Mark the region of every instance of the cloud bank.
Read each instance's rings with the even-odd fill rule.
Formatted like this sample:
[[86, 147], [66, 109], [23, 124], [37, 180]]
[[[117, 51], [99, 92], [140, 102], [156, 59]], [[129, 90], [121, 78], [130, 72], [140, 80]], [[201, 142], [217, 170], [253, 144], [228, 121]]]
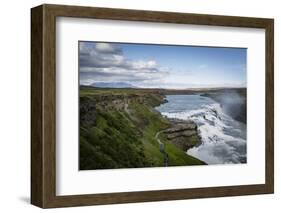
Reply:
[[80, 80], [80, 84], [87, 85], [92, 84], [96, 82], [128, 82], [134, 85], [139, 86], [158, 84], [161, 84], [161, 81], [169, 74], [169, 70], [166, 68], [160, 67], [155, 60], [132, 60], [125, 57], [122, 48], [118, 44], [108, 43], [83, 42], [79, 42], [79, 64]]

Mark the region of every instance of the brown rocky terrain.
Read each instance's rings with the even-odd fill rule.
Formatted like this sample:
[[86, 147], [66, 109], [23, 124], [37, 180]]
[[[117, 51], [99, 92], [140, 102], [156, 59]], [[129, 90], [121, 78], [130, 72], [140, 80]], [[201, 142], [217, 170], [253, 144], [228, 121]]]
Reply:
[[191, 148], [195, 146], [200, 144], [200, 138], [198, 132], [197, 125], [192, 121], [173, 120], [175, 119], [171, 120], [172, 127], [169, 128], [163, 131], [169, 141], [174, 144], [179, 148], [184, 151], [186, 151]]

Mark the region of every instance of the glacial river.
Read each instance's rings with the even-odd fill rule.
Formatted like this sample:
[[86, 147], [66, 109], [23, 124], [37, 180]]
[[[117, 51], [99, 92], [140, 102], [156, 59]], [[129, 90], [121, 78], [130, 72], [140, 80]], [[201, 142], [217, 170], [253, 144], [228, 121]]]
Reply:
[[202, 160], [208, 164], [244, 163], [247, 161], [246, 148], [246, 125], [235, 120], [224, 112], [220, 104], [210, 98], [197, 95], [167, 95], [167, 103], [163, 104], [156, 108], [165, 117], [186, 120], [192, 120], [197, 124], [202, 143], [198, 146], [192, 148], [187, 151], [188, 154]]

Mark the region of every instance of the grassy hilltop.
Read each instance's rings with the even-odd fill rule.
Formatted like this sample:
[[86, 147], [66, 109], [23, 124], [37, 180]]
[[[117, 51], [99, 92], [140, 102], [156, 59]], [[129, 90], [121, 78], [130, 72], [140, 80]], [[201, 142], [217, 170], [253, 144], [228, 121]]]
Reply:
[[87, 87], [80, 87], [80, 159], [79, 166], [81, 170], [102, 169], [127, 168], [156, 167], [164, 166], [163, 152], [160, 148], [159, 140], [164, 144], [165, 150], [169, 157], [169, 166], [192, 165], [200, 165], [205, 163], [189, 155], [184, 151], [169, 141], [167, 135], [163, 134], [161, 131], [171, 127], [171, 122], [160, 115], [154, 108], [165, 101], [165, 96], [160, 90], [122, 89], [107, 89]]

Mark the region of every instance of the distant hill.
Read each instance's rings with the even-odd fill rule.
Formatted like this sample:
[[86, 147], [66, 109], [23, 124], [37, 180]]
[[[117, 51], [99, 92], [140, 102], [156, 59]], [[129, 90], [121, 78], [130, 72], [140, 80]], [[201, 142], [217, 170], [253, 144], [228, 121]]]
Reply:
[[97, 82], [90, 85], [94, 87], [105, 88], [136, 88], [138, 87], [134, 86], [131, 84], [123, 82]]

